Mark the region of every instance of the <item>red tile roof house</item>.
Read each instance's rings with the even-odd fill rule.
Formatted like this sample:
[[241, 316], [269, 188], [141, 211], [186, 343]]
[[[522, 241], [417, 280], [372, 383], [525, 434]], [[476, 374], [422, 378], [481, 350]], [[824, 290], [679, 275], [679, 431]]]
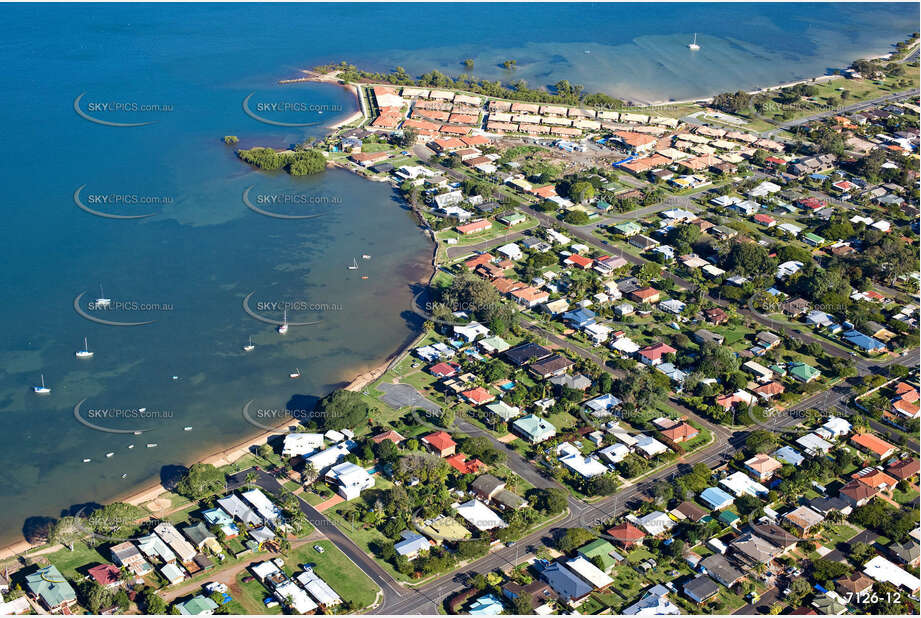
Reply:
[[476, 406], [491, 402], [495, 399], [495, 396], [490, 393], [485, 388], [478, 386], [478, 387], [465, 391], [461, 392], [460, 396], [470, 404]]
[[663, 356], [676, 353], [678, 351], [665, 343], [657, 343], [656, 344], [642, 348], [636, 352], [640, 361], [645, 364], [651, 366], [657, 366], [663, 362]]
[[660, 291], [652, 287], [646, 287], [634, 291], [630, 293], [630, 297], [637, 302], [656, 303], [660, 301]]
[[722, 308], [711, 308], [704, 311], [707, 320], [715, 325], [719, 325], [727, 322], [729, 318], [728, 314]]
[[592, 267], [594, 263], [593, 259], [585, 257], [575, 254], [569, 256], [564, 260], [564, 264], [572, 265], [584, 270], [588, 270]]
[[389, 440], [395, 444], [400, 444], [405, 438], [400, 434], [394, 430], [389, 430], [372, 437], [372, 441], [378, 444], [385, 440]]
[[883, 440], [872, 434], [866, 433], [853, 435], [850, 440], [852, 444], [882, 460], [887, 458], [896, 452], [897, 448], [893, 445]]
[[776, 225], [776, 220], [768, 215], [759, 213], [754, 215], [753, 218], [756, 222], [770, 228]]
[[511, 291], [511, 295], [518, 304], [528, 308], [532, 308], [549, 300], [549, 293], [530, 286], [523, 288]]
[[349, 158], [356, 163], [364, 167], [368, 167], [378, 161], [388, 158], [389, 154], [385, 152], [367, 153], [361, 152], [352, 154]]
[[429, 368], [429, 372], [433, 375], [440, 378], [455, 376], [461, 367], [457, 364], [445, 362], [441, 362]]
[[803, 198], [804, 199], [797, 200], [796, 204], [801, 207], [809, 209], [814, 211], [822, 209], [827, 206], [826, 202], [813, 197]]
[[487, 219], [484, 219], [472, 222], [455, 227], [455, 230], [462, 235], [467, 235], [482, 232], [491, 229], [492, 223]]
[[607, 535], [624, 548], [629, 548], [643, 541], [645, 534], [638, 528], [629, 522], [625, 522], [606, 530]]
[[552, 197], [557, 196], [554, 185], [545, 185], [545, 186], [531, 189], [531, 193], [545, 199]]
[[776, 472], [782, 468], [782, 464], [772, 457], [765, 454], [758, 454], [743, 463], [749, 474], [759, 481], [765, 481], [771, 478]]
[[464, 264], [469, 270], [474, 270], [477, 266], [489, 264], [495, 260], [495, 257], [488, 253], [482, 253], [478, 255], [465, 261]]
[[111, 564], [100, 564], [87, 570], [88, 575], [94, 579], [99, 584], [103, 587], [109, 589], [116, 588], [122, 585], [121, 572], [119, 568]]
[[856, 480], [861, 483], [881, 491], [889, 491], [893, 490], [898, 482], [898, 480], [886, 473], [876, 469], [871, 469], [871, 471], [863, 473], [859, 472], [851, 475], [852, 479]]
[[768, 400], [775, 396], [783, 393], [785, 389], [781, 382], [773, 381], [762, 385], [754, 389], [754, 392], [762, 398]]
[[676, 444], [682, 442], [690, 440], [697, 436], [700, 432], [695, 428], [686, 422], [682, 422], [661, 431], [662, 435], [671, 442]]
[[456, 443], [447, 432], [441, 431], [426, 435], [422, 438], [422, 442], [435, 453], [442, 457], [447, 457], [454, 454], [456, 449]]
[[855, 507], [860, 507], [865, 505], [875, 496], [879, 493], [879, 490], [856, 480], [852, 480], [839, 490], [839, 496], [850, 503]]
[[460, 139], [456, 138], [443, 138], [441, 139], [437, 139], [429, 143], [428, 147], [437, 152], [448, 152], [453, 150], [465, 148], [468, 145]]
[[486, 468], [486, 464], [478, 459], [467, 460], [467, 456], [463, 453], [457, 453], [446, 458], [445, 461], [453, 468], [462, 474], [474, 474]]

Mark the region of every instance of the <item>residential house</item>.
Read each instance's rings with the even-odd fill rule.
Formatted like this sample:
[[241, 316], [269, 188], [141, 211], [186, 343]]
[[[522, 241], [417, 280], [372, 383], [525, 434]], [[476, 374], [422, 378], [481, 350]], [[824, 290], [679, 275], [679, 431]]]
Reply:
[[627, 521], [606, 530], [606, 534], [623, 548], [628, 549], [642, 543], [645, 537], [645, 533], [629, 521]]
[[872, 434], [866, 433], [860, 433], [851, 437], [850, 442], [861, 450], [870, 454], [881, 460], [886, 459], [896, 452], [897, 447], [883, 440]]
[[513, 422], [512, 429], [526, 440], [532, 444], [537, 444], [548, 440], [556, 435], [556, 428], [547, 420], [533, 414], [530, 414]]
[[716, 596], [719, 592], [719, 587], [711, 578], [706, 575], [699, 575], [684, 584], [683, 590], [686, 595], [697, 603], [701, 604]]
[[761, 482], [769, 480], [778, 471], [782, 468], [782, 464], [772, 457], [765, 454], [758, 454], [744, 462], [745, 467], [754, 478]]
[[427, 435], [422, 438], [422, 443], [428, 447], [433, 453], [437, 454], [441, 457], [446, 457], [455, 454], [457, 444], [446, 431], [438, 431]]

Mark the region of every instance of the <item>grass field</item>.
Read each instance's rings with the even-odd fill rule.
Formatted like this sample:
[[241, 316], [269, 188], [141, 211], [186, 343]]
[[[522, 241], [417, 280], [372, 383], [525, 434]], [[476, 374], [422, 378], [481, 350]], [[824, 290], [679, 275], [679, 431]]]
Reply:
[[[330, 585], [344, 601], [354, 603], [362, 608], [370, 606], [375, 600], [380, 588], [356, 565], [330, 541], [322, 540], [315, 543], [307, 543], [295, 550], [288, 557], [285, 564], [295, 572], [300, 571], [303, 563], [314, 563], [314, 572]], [[314, 544], [326, 550], [321, 554], [314, 549]]]

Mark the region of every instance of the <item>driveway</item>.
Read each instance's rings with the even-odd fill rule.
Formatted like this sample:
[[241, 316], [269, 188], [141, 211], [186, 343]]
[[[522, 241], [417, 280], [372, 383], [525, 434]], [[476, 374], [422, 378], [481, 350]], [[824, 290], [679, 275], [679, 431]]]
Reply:
[[381, 383], [377, 389], [385, 393], [379, 399], [394, 409], [412, 406], [412, 407], [421, 408], [429, 412], [438, 412], [442, 409], [439, 405], [427, 399], [422, 395], [413, 387], [409, 385], [403, 384]]

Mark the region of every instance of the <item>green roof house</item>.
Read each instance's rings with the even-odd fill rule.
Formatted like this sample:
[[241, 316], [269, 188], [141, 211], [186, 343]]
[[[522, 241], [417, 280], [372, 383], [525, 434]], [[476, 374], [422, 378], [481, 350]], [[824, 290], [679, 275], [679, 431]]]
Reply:
[[718, 518], [721, 522], [731, 526], [734, 526], [740, 519], [739, 515], [730, 510], [725, 510], [720, 512]]
[[542, 442], [555, 436], [556, 432], [556, 428], [548, 421], [533, 414], [531, 414], [513, 422], [513, 427], [523, 438], [534, 444]]
[[37, 599], [50, 611], [55, 612], [75, 604], [77, 599], [75, 591], [54, 565], [50, 565], [26, 576], [25, 581], [26, 587], [31, 596]]
[[211, 599], [201, 595], [197, 595], [187, 602], [175, 604], [181, 615], [211, 615], [219, 606]]
[[626, 222], [613, 226], [617, 233], [621, 234], [627, 237], [630, 237], [640, 233], [642, 231], [642, 227], [638, 224], [634, 222], [630, 221], [631, 222]]
[[820, 246], [826, 242], [824, 238], [810, 232], [806, 232], [802, 237], [805, 242], [811, 246], [816, 247]]
[[821, 376], [821, 372], [817, 369], [805, 363], [799, 362], [791, 363], [789, 372], [792, 377], [800, 382], [807, 383]]
[[498, 336], [491, 336], [476, 342], [483, 352], [489, 354], [501, 353], [509, 349], [510, 345], [505, 340]]
[[611, 543], [603, 539], [597, 539], [578, 549], [578, 553], [594, 564], [601, 563], [601, 569], [607, 573], [619, 562], [614, 556], [616, 555], [620, 557], [615, 548]]
[[510, 227], [524, 222], [527, 218], [525, 216], [517, 212], [516, 212], [498, 217], [497, 220], [502, 223]]

